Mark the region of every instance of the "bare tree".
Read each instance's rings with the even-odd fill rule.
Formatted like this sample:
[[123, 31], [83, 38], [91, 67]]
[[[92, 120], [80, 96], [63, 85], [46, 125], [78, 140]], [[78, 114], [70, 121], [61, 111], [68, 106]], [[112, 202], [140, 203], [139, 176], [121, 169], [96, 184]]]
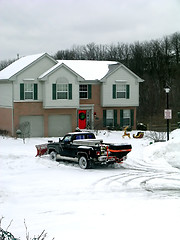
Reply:
[[15, 59], [13, 60], [6, 60], [0, 61], [0, 71], [7, 67], [8, 66], [15, 61]]

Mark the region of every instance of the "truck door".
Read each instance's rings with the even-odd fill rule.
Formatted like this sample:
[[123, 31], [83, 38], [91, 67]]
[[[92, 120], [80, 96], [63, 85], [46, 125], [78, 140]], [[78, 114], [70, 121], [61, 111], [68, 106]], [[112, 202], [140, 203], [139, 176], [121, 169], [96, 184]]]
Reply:
[[72, 140], [70, 135], [68, 135], [66, 136], [65, 137], [61, 142], [60, 145], [60, 154], [61, 156], [74, 157], [74, 151], [72, 143]]

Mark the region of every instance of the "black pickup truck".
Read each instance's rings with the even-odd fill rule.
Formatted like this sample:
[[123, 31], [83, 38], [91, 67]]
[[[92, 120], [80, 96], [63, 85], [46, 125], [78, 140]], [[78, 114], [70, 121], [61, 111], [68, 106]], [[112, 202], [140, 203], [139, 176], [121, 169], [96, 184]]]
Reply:
[[36, 145], [37, 151], [38, 151], [36, 156], [40, 156], [46, 154], [50, 154], [50, 158], [53, 160], [65, 160], [77, 162], [82, 169], [92, 168], [96, 164], [103, 164], [122, 163], [126, 159], [126, 155], [131, 151], [132, 147], [130, 144], [113, 144], [103, 143], [104, 140], [96, 139], [94, 133], [90, 132], [74, 132], [68, 134], [63, 137], [63, 140], [59, 139], [59, 142], [55, 142], [49, 141], [48, 144]]

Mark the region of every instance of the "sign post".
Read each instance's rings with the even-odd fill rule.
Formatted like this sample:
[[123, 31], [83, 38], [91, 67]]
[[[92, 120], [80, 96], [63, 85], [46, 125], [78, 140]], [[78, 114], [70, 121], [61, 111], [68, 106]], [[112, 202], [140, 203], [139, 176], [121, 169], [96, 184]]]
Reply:
[[165, 110], [164, 112], [164, 116], [166, 120], [167, 118], [167, 142], [169, 139], [169, 119], [172, 119], [172, 112], [170, 108], [169, 110], [169, 96], [170, 88], [167, 84], [166, 87], [164, 89], [166, 93], [166, 98], [167, 102], [166, 100], [167, 105]]

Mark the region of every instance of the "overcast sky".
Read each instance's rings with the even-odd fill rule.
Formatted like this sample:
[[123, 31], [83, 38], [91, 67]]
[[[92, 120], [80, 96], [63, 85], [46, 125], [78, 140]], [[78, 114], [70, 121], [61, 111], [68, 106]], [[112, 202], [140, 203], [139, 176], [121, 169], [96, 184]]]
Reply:
[[108, 44], [120, 42], [127, 43], [133, 43], [136, 41], [142, 41], [161, 38], [176, 32], [180, 32], [180, 0], [0, 0], [0, 60], [15, 59], [18, 53], [21, 56], [45, 52], [51, 54], [55, 54], [58, 50], [69, 49], [75, 45], [81, 45], [93, 42], [99, 44]]

